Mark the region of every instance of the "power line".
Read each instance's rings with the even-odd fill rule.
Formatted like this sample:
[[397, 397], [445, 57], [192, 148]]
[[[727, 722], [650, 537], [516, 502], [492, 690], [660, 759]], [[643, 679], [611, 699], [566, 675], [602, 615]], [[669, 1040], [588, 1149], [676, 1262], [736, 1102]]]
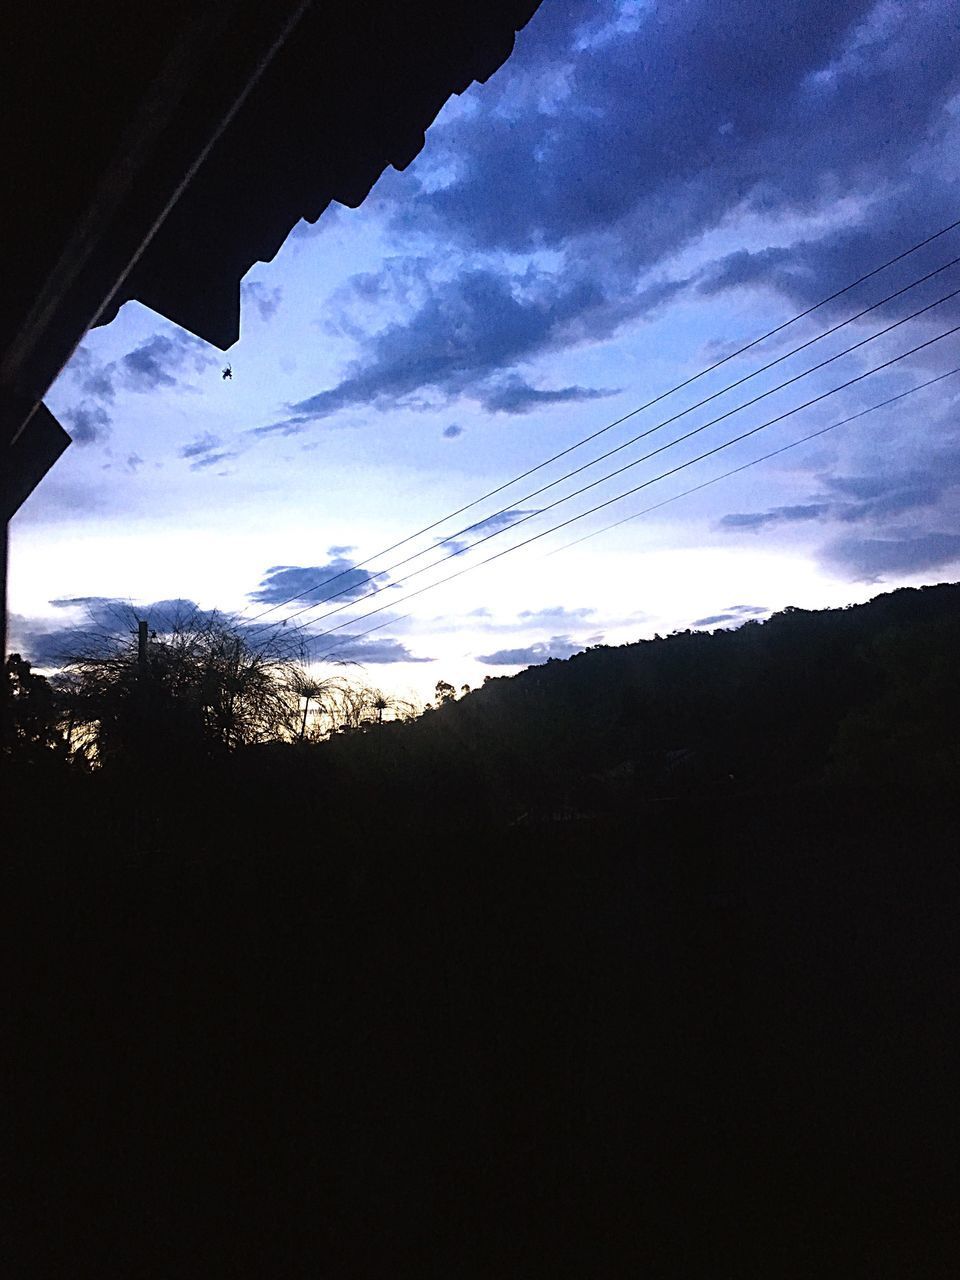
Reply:
[[251, 623], [323, 586], [328, 585], [386, 555], [486, 501], [587, 444], [633, 417], [682, 390], [831, 302], [960, 226], [958, 219], [864, 274], [843, 287], [696, 373], [594, 432], [468, 503], [352, 566], [273, 604], [250, 619]]
[[945, 373], [924, 381], [907, 390], [769, 452], [674, 495], [660, 502], [638, 511], [551, 550], [544, 558], [549, 558], [593, 538], [702, 490], [784, 453], [871, 413], [886, 407], [960, 372], [960, 365]]
[[[543, 558], [549, 558], [595, 537], [709, 487], [822, 436], [830, 432], [899, 401], [960, 372], [960, 365], [948, 372], [926, 380], [909, 389], [760, 456], [652, 505], [552, 550]], [[341, 645], [314, 657], [312, 661], [320, 661], [374, 632], [408, 619], [410, 614], [394, 617], [345, 639]]]
[[344, 638], [342, 642], [333, 648], [319, 655], [313, 656], [310, 660], [317, 663], [335, 654], [339, 654], [347, 645], [352, 644], [370, 634], [410, 618], [413, 615], [407, 614], [390, 618], [354, 635]]
[[[605, 508], [740, 442], [813, 405], [894, 365], [900, 361], [960, 331], [960, 325], [957, 325], [816, 396], [700, 454], [588, 509], [535, 534], [519, 543], [495, 553], [478, 562], [405, 595], [396, 603], [402, 603], [462, 576], [466, 573], [495, 561]], [[317, 640], [391, 607], [388, 603], [355, 618], [346, 620], [312, 638]], [[560, 499], [554, 506], [567, 499]]]
[[[708, 396], [648, 428], [637, 435], [516, 500], [519, 504], [524, 503], [568, 480], [717, 399], [729, 391], [733, 390], [875, 310], [908, 292], [960, 262], [959, 256], [931, 271], [925, 275], [843, 320]], [[510, 507], [496, 511], [479, 522], [464, 527], [447, 535], [433, 544], [368, 574], [359, 582], [351, 582], [338, 591], [325, 595], [323, 599], [312, 602], [312, 607], [317, 607], [353, 593], [359, 588], [416, 560], [429, 552], [445, 545], [495, 519], [510, 514]], [[251, 619], [252, 623], [285, 603], [291, 603], [321, 586], [327, 586], [334, 579], [325, 579], [308, 587]], [[761, 399], [790, 384], [788, 381], [756, 398]], [[348, 608], [352, 601], [346, 601], [340, 608]], [[387, 589], [387, 583], [377, 590]], [[400, 581], [405, 581], [411, 575], [407, 575]]]
[[[472, 550], [499, 535], [545, 513], [656, 456], [667, 449], [681, 443], [821, 369], [960, 294], [957, 289], [826, 359], [798, 373], [747, 401], [730, 409], [676, 438], [538, 509], [520, 517], [509, 525], [493, 530], [462, 551]], [[447, 555], [410, 572], [394, 582], [377, 587], [362, 598], [368, 600], [386, 590], [390, 590], [435, 567], [452, 556]], [[613, 449], [594, 462], [576, 469], [560, 479], [568, 479], [650, 434], [656, 427]], [[314, 621], [320, 621], [353, 606], [351, 599], [321, 615]], [[328, 602], [322, 601], [308, 604], [287, 617], [297, 617]], [[560, 480], [525, 496], [524, 501], [546, 491]]]

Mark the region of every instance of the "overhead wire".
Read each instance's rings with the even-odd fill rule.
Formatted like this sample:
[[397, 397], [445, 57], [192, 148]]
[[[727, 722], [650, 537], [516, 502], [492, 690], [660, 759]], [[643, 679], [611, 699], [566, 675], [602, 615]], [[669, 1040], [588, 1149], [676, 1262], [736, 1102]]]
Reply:
[[[588, 540], [712, 486], [722, 481], [827, 434], [841, 427], [891, 405], [960, 372], [960, 365], [944, 373], [926, 380], [906, 390], [777, 448], [648, 507], [629, 515], [551, 550], [544, 558], [549, 558]], [[312, 661], [321, 661], [373, 633], [408, 619], [411, 614], [390, 618], [358, 633], [344, 638], [334, 648], [313, 657]]]
[[[569, 471], [537, 489], [514, 500], [517, 504], [527, 502], [607, 459], [742, 385], [906, 293], [960, 262], [960, 257], [956, 257], [865, 308], [841, 321], [722, 388], [589, 461]], [[424, 548], [368, 574], [359, 582], [355, 581], [313, 603], [316, 608], [347, 595], [353, 595], [358, 588], [396, 570], [498, 518], [513, 514], [512, 504], [487, 516], [480, 521], [458, 529]], [[334, 578], [320, 580], [281, 603], [291, 603], [319, 588], [328, 586]], [[250, 620], [251, 624], [282, 605], [277, 603]], [[759, 400], [790, 383], [788, 382], [763, 393]], [[343, 573], [357, 572], [355, 566]], [[350, 607], [352, 599], [340, 607]]]
[[544, 560], [598, 536], [711, 486], [811, 441], [867, 415], [891, 405], [960, 372], [960, 365], [947, 372], [921, 382], [903, 392], [897, 394], [867, 408], [797, 439], [659, 502], [585, 534], [546, 553]]
[[[376, 587], [360, 599], [367, 600], [388, 590], [392, 590], [436, 567], [447, 559], [473, 550], [494, 538], [542, 515], [679, 444], [814, 373], [911, 321], [960, 294], [960, 289], [956, 289], [921, 308], [866, 337], [739, 405], [733, 407], [684, 434], [603, 475], [544, 506], [482, 536], [467, 547], [428, 563], [394, 581]], [[569, 479], [658, 429], [654, 427], [634, 439], [609, 451], [591, 464], [586, 464], [549, 485], [525, 496], [524, 501], [536, 496], [565, 479]], [[309, 604], [287, 616], [288, 621], [320, 607], [336, 597], [335, 595]], [[352, 607], [357, 601], [352, 598], [313, 619], [318, 622]]]
[[[455, 572], [404, 595], [396, 603], [403, 603], [439, 586], [444, 585], [469, 572], [494, 562], [559, 530], [577, 522], [736, 444], [880, 372], [960, 331], [960, 325], [956, 325], [808, 400], [708, 450], [597, 504], [490, 556], [480, 561], [467, 565]], [[325, 631], [309, 637], [315, 642], [342, 629], [391, 608], [391, 601], [367, 612], [346, 620]], [[563, 499], [556, 500], [555, 506], [575, 495]], [[671, 446], [665, 445], [658, 452]]]
[[892, 266], [910, 256], [960, 226], [959, 218], [863, 274], [851, 282], [675, 385], [532, 467], [431, 523], [343, 570], [279, 601], [272, 602], [269, 607], [247, 620], [252, 623], [316, 590], [318, 586], [327, 586], [437, 528], [448, 521], [454, 519], [587, 444], [742, 355]]

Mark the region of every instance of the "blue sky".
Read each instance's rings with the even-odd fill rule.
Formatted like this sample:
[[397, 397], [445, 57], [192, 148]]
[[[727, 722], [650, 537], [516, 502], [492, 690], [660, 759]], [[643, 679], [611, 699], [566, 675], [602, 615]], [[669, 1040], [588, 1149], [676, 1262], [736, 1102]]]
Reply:
[[[958, 333], [601, 512], [403, 604], [401, 597], [683, 462], [960, 324], [960, 264], [949, 267], [793, 356], [791, 350], [960, 256], [960, 227], [680, 392], [454, 520], [441, 518], [617, 419], [960, 216], [960, 16], [947, 0], [686, 3], [544, 0], [502, 70], [447, 104], [408, 170], [386, 172], [360, 210], [331, 206], [315, 225], [299, 224], [273, 262], [255, 265], [242, 288], [242, 339], [225, 357], [136, 303], [87, 338], [47, 398], [75, 442], [14, 521], [11, 572], [12, 639], [43, 662], [71, 629], [127, 600], [146, 616], [170, 599], [254, 617], [296, 593], [262, 622], [314, 605], [297, 619], [382, 688], [427, 693], [439, 677], [461, 685], [598, 643], [617, 643], [688, 626], [729, 625], [792, 604], [814, 608], [860, 600], [896, 585], [955, 579], [960, 568], [960, 376], [945, 381], [564, 551], [557, 548], [960, 365]], [[703, 431], [541, 516], [546, 504], [704, 424]], [[535, 490], [678, 413], [684, 416], [544, 494]], [[782, 356], [776, 366], [698, 409], [696, 403]], [[844, 356], [838, 353], [932, 303], [931, 309]], [[385, 557], [376, 553], [435, 521], [436, 528]], [[454, 535], [442, 548], [387, 573], [393, 563]], [[837, 360], [777, 392], [776, 385], [837, 354]], [[704, 425], [768, 390], [762, 402]], [[398, 579], [436, 561], [404, 587]], [[476, 553], [468, 544], [499, 529]]]

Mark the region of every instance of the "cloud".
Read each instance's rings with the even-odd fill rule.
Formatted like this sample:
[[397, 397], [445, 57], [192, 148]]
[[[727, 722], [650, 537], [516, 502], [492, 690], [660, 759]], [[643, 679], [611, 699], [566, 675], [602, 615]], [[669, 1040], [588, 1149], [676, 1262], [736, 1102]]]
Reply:
[[128, 455], [125, 464], [125, 469], [134, 475], [144, 463], [144, 459], [137, 453], [132, 453]]
[[73, 656], [88, 648], [91, 636], [89, 628], [75, 627], [51, 627], [46, 623], [14, 615], [10, 621], [10, 651], [19, 653], [36, 667], [44, 669], [53, 669], [61, 667]]
[[550, 623], [555, 624], [559, 621], [575, 623], [580, 623], [596, 613], [595, 608], [587, 607], [569, 609], [560, 605], [534, 610], [524, 610], [518, 616], [526, 626], [534, 625], [540, 623]]
[[464, 433], [464, 429], [460, 426], [455, 424], [449, 424], [442, 432], [443, 437], [447, 439], [454, 439], [460, 436]]
[[223, 441], [216, 435], [208, 431], [180, 449], [179, 456], [190, 461], [190, 470], [195, 471], [207, 469], [238, 456], [238, 450], [222, 449]]
[[319, 639], [312, 644], [307, 637], [308, 654], [315, 659], [323, 656], [332, 661], [342, 660], [365, 665], [390, 665], [398, 663], [424, 663], [434, 661], [431, 657], [416, 656], [400, 641], [390, 638], [379, 639], [353, 638], [347, 633], [335, 640], [330, 637]]
[[81, 621], [59, 624], [45, 620], [19, 619], [16, 631], [20, 651], [37, 666], [48, 668], [61, 666], [80, 653], [95, 651], [108, 652], [117, 642], [131, 641], [136, 632], [138, 619], [146, 617], [152, 630], [161, 633], [183, 623], [201, 624], [222, 616], [214, 610], [202, 610], [193, 601], [186, 599], [169, 599], [136, 605], [125, 599], [100, 596], [57, 597], [49, 602], [54, 608], [82, 613]]
[[195, 471], [207, 469], [219, 464], [236, 458], [239, 454], [235, 451], [227, 450], [208, 454], [202, 457], [197, 458], [190, 466], [190, 471]]
[[84, 398], [59, 413], [70, 430], [75, 442], [84, 445], [104, 440], [113, 422], [110, 410], [120, 391], [148, 394], [160, 389], [171, 390], [183, 384], [185, 375], [202, 372], [216, 361], [204, 342], [179, 329], [168, 333], [158, 332], [115, 361], [99, 362], [88, 348], [80, 347], [69, 364], [67, 374], [79, 388]]
[[736, 605], [727, 607], [723, 612], [701, 618], [693, 622], [693, 627], [708, 627], [726, 623], [742, 624], [743, 622], [763, 616], [769, 613], [769, 609], [763, 607], [750, 605]]
[[543, 390], [535, 388], [518, 376], [513, 376], [480, 389], [479, 396], [482, 406], [489, 412], [500, 412], [515, 415], [523, 414], [548, 405], [589, 401], [616, 395], [619, 391], [587, 388], [579, 386]]
[[960, 481], [960, 449], [953, 449], [948, 445], [931, 451], [926, 460], [926, 470], [905, 466], [902, 471], [846, 476], [821, 476], [821, 484], [842, 496], [854, 499], [845, 503], [838, 503], [835, 512], [837, 519], [847, 523], [884, 519], [934, 506], [946, 492]]
[[850, 536], [838, 538], [823, 549], [821, 559], [825, 566], [857, 581], [874, 582], [891, 575], [916, 574], [960, 562], [960, 534], [949, 532], [929, 532], [917, 536], [870, 538]]
[[109, 432], [112, 420], [110, 414], [101, 406], [88, 401], [84, 401], [65, 410], [61, 416], [74, 442], [80, 445], [88, 445], [104, 439]]
[[[45, 621], [14, 616], [11, 620], [11, 646], [39, 668], [61, 668], [77, 654], [93, 651], [108, 652], [117, 642], [132, 641], [140, 618], [147, 619], [151, 630], [161, 634], [179, 625], [202, 627], [211, 622], [224, 620], [226, 616], [215, 610], [202, 609], [190, 599], [170, 599], [136, 605], [116, 598], [91, 596], [59, 599], [51, 602], [55, 607], [82, 611], [84, 619], [76, 623], [58, 625]], [[296, 628], [289, 639], [305, 660], [321, 656], [368, 665], [431, 662], [433, 658], [414, 655], [400, 640], [342, 636], [313, 638], [307, 630]], [[226, 617], [226, 622], [242, 636], [249, 633], [251, 643], [262, 644], [265, 638], [263, 627]], [[283, 645], [282, 635], [276, 642]]]
[[460, 555], [481, 540], [508, 528], [524, 518], [537, 514], [537, 509], [511, 509], [496, 513], [479, 521], [462, 531], [464, 536], [453, 539], [437, 539], [437, 545], [441, 542], [447, 549], [450, 556]]
[[[935, 530], [945, 522], [955, 522], [952, 506], [960, 481], [960, 439], [956, 434], [955, 412], [949, 404], [932, 419], [920, 410], [914, 418], [901, 417], [891, 422], [888, 436], [852, 438], [847, 446], [856, 452], [872, 451], [877, 470], [845, 470], [829, 475], [820, 464], [812, 476], [819, 492], [814, 501], [773, 507], [761, 512], [728, 514], [718, 520], [718, 527], [726, 532], [757, 531], [779, 525], [819, 522], [837, 525], [871, 524], [883, 531], [884, 540], [895, 540]], [[890, 526], [892, 519], [911, 516], [911, 528], [903, 532]]]
[[476, 536], [485, 535], [510, 526], [525, 517], [537, 514], [537, 509], [528, 509], [521, 508], [504, 510], [482, 519], [469, 527], [467, 531]]
[[[736, 250], [709, 266], [697, 283], [698, 292], [707, 296], [742, 287], [760, 287], [778, 292], [803, 309], [837, 292], [904, 249], [956, 220], [957, 185], [938, 174], [926, 174], [921, 184], [909, 170], [898, 177], [893, 190], [886, 190], [878, 178], [878, 190], [864, 201], [860, 217], [790, 245]], [[932, 270], [956, 254], [956, 241], [954, 236], [944, 238], [934, 248], [909, 260], [897, 271], [886, 272], [873, 281], [832, 301], [817, 315], [824, 317], [831, 313], [853, 313]], [[871, 314], [876, 323], [889, 314], [904, 315], [956, 286], [952, 276], [946, 272], [915, 292], [887, 304]], [[930, 323], [945, 326], [960, 312], [960, 303], [955, 297], [930, 312]]]
[[559, 279], [545, 273], [529, 272], [518, 279], [489, 267], [466, 268], [458, 276], [430, 284], [423, 302], [412, 314], [361, 340], [361, 356], [337, 385], [290, 406], [292, 417], [261, 431], [295, 427], [357, 405], [387, 408], [426, 388], [448, 398], [473, 391], [482, 396], [484, 381], [517, 361], [530, 358], [559, 341], [563, 324], [594, 308], [602, 308], [606, 300], [600, 287], [587, 279]]
[[273, 423], [254, 428], [247, 429], [246, 434], [262, 437], [273, 435], [291, 436], [302, 433], [314, 419], [309, 415], [304, 414], [289, 418]]
[[[81, 596], [58, 598], [49, 602], [55, 608], [82, 614], [82, 620], [64, 624], [15, 616], [11, 621], [11, 646], [40, 668], [61, 668], [72, 656], [92, 650], [108, 651], [118, 642], [133, 641], [139, 619], [147, 619], [151, 630], [161, 634], [177, 626], [196, 627], [224, 621], [241, 636], [248, 635], [252, 643], [260, 646], [268, 635], [262, 623], [237, 619], [213, 609], [204, 609], [191, 599], [175, 598], [136, 604], [115, 597]], [[305, 661], [329, 655], [331, 659], [375, 665], [431, 662], [433, 658], [415, 655], [398, 639], [354, 637], [347, 633], [337, 636], [311, 636], [309, 626], [291, 628], [289, 639], [278, 631], [272, 638], [279, 647], [288, 642]]]
[[337, 553], [323, 566], [274, 566], [268, 569], [258, 588], [248, 595], [254, 602], [266, 604], [279, 604], [296, 597], [300, 604], [317, 603], [334, 598], [345, 601], [361, 598], [376, 586], [385, 583], [387, 575], [356, 567], [353, 561]]
[[[255, 430], [290, 434], [351, 407], [391, 408], [416, 395], [474, 398], [488, 412], [518, 413], [612, 394], [579, 385], [538, 389], [516, 370], [547, 353], [603, 339], [675, 298], [695, 282], [707, 293], [760, 282], [796, 297], [820, 296], [915, 238], [916, 230], [951, 220], [959, 198], [946, 166], [929, 161], [950, 123], [946, 107], [960, 87], [960, 36], [947, 0], [923, 0], [904, 24], [896, 6], [863, 0], [809, 0], [785, 23], [777, 7], [760, 0], [732, 0], [720, 10], [708, 0], [636, 7], [597, 3], [540, 7], [503, 74], [431, 132], [431, 147], [411, 170], [379, 188], [373, 203], [418, 252], [390, 260], [381, 271], [356, 276], [337, 297], [346, 309], [337, 326], [359, 342], [359, 354], [336, 383], [290, 406], [288, 417]], [[762, 223], [784, 226], [777, 245], [752, 247], [688, 275], [662, 277], [670, 256], [749, 214]], [[352, 304], [402, 311], [374, 333], [348, 315]], [[781, 242], [800, 218], [825, 229], [792, 247]], [[897, 128], [891, 127], [890, 103], [898, 103]], [[841, 200], [846, 226], [836, 230]]]
[[735, 614], [722, 613], [711, 615], [694, 621], [693, 626], [698, 627], [706, 627], [731, 621], [739, 621]]
[[478, 655], [477, 660], [487, 665], [524, 666], [541, 664], [552, 659], [566, 659], [582, 651], [584, 645], [572, 642], [569, 636], [555, 636], [548, 640], [523, 647], [502, 649], [486, 655]]
[[207, 432], [179, 450], [179, 457], [186, 459], [190, 459], [198, 457], [202, 457], [219, 448], [223, 443], [221, 439], [213, 433]]
[[192, 335], [178, 330], [169, 334], [157, 333], [121, 358], [115, 366], [106, 366], [106, 370], [115, 367], [118, 384], [125, 389], [141, 393], [149, 393], [160, 388], [171, 388], [176, 386], [185, 372], [200, 373], [216, 362], [207, 345]]
[[[432, 163], [394, 214], [404, 228], [425, 227], [474, 249], [531, 252], [544, 246], [566, 247], [575, 239], [614, 233], [634, 263], [653, 262], [718, 224], [734, 210], [793, 211], [842, 192], [877, 192], [884, 178], [898, 176], [956, 88], [958, 35], [948, 0], [932, 0], [912, 7], [906, 24], [901, 6], [861, 0], [811, 0], [784, 18], [779, 7], [760, 0], [733, 0], [719, 9], [709, 0], [647, 6], [628, 24], [609, 5], [586, 42], [579, 8], [567, 23], [545, 5], [519, 40], [504, 90], [485, 96], [479, 109], [434, 129]], [[502, 192], [519, 189], [524, 199], [503, 200]], [[896, 129], [891, 124], [890, 103], [897, 103]]]
[[278, 286], [270, 287], [259, 281], [248, 281], [241, 284], [241, 306], [249, 305], [255, 308], [261, 320], [265, 322], [274, 316], [282, 300], [282, 288]]
[[828, 503], [811, 503], [780, 506], [763, 513], [736, 513], [723, 516], [718, 523], [721, 529], [747, 529], [756, 531], [776, 524], [801, 522], [821, 519], [831, 513], [833, 506]]
[[499, 265], [468, 265], [452, 277], [420, 280], [401, 316], [373, 333], [356, 324], [350, 331], [361, 351], [338, 384], [289, 406], [289, 416], [251, 430], [254, 435], [297, 434], [311, 423], [360, 406], [383, 411], [428, 395], [445, 403], [462, 396], [473, 398], [490, 411], [520, 413], [547, 404], [596, 399], [616, 392], [578, 387], [539, 391], [521, 379], [505, 379], [506, 372], [545, 353], [608, 338], [628, 319], [638, 318], [661, 304], [667, 293], [683, 287], [684, 281], [650, 287], [622, 280], [610, 291], [594, 271], [550, 272], [530, 266], [515, 274]]

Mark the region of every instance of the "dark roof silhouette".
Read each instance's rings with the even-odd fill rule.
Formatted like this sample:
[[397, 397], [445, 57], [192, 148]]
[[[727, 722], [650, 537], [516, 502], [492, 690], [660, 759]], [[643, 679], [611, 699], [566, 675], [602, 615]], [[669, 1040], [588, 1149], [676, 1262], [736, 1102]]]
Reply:
[[492, 74], [512, 51], [515, 32], [529, 20], [540, 0], [172, 0], [151, 7], [109, 0], [78, 6], [37, 0], [6, 12], [0, 56], [0, 114], [7, 197], [0, 206], [0, 242], [4, 247], [3, 289], [0, 293], [0, 447], [9, 448], [0, 471], [0, 523], [10, 517], [70, 440], [39, 402], [89, 327], [110, 320], [125, 300], [136, 299], [223, 350], [238, 338], [240, 280], [254, 262], [271, 259], [300, 218], [315, 221], [332, 200], [355, 208], [388, 165], [403, 169], [422, 148], [425, 131], [449, 96]]

